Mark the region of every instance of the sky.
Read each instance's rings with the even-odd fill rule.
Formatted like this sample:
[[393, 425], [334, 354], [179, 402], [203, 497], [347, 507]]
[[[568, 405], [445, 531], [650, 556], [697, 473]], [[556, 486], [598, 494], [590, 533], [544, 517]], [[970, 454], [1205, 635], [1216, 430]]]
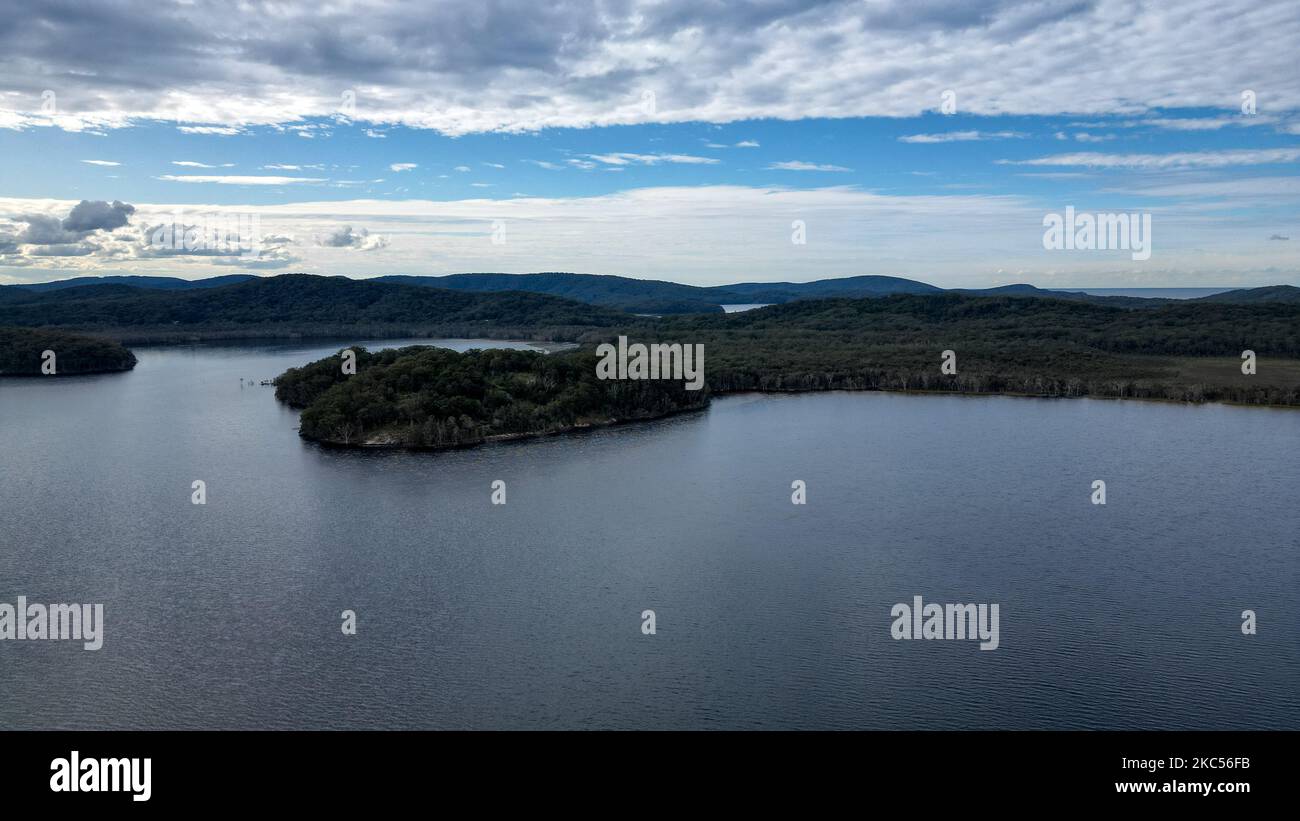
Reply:
[[[1047, 287], [1164, 287], [1300, 285], [1300, 5], [1290, 0], [1139, 2], [1135, 0], [934, 0], [831, 2], [686, 0], [554, 2], [177, 2], [24, 0], [21, 12], [0, 15], [0, 285], [107, 273], [203, 277], [232, 273], [407, 274], [573, 271], [712, 285], [741, 281], [801, 281], [865, 274], [905, 276], [945, 287], [983, 287], [1025, 282]], [[1045, 248], [1046, 223], [1072, 212], [1150, 218], [1149, 254], [1124, 248]]]

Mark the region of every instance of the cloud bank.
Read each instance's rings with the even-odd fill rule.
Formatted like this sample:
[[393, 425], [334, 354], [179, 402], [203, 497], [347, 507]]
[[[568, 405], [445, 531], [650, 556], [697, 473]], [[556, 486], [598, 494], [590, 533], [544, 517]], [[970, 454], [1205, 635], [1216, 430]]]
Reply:
[[146, 119], [173, 122], [190, 134], [235, 134], [250, 127], [332, 116], [369, 125], [402, 125], [454, 134], [652, 122], [728, 122], [753, 118], [908, 116], [938, 109], [944, 91], [953, 91], [957, 112], [980, 114], [1137, 113], [1150, 108], [1209, 107], [1235, 112], [1246, 89], [1256, 93], [1260, 113], [1300, 110], [1300, 72], [1295, 71], [1294, 45], [1300, 38], [1300, 4], [1278, 0], [1188, 0], [1175, 4], [1143, 0], [774, 0], [762, 3], [701, 2], [697, 0], [443, 0], [340, 0], [322, 5], [263, 5], [232, 22], [225, 0], [199, 0], [177, 5], [129, 0], [100, 5], [30, 0], [0, 28], [0, 127], [115, 128]]
[[[1044, 204], [1021, 196], [972, 194], [890, 195], [841, 186], [807, 189], [715, 185], [641, 188], [600, 196], [504, 199], [315, 201], [256, 206], [136, 205], [129, 225], [82, 235], [66, 222], [81, 204], [67, 201], [0, 199], [0, 281], [43, 280], [84, 273], [148, 273], [196, 277], [228, 272], [230, 266], [273, 273], [293, 271], [354, 276], [406, 273], [573, 271], [666, 279], [694, 284], [815, 279], [862, 274], [900, 275], [951, 287], [978, 287], [1027, 281], [1044, 286], [1247, 285], [1296, 281], [1293, 243], [1263, 240], [1270, 235], [1289, 236], [1292, 220], [1266, 212], [1230, 221], [1222, 217], [1233, 201], [1234, 190], [1152, 190], [1153, 252], [1150, 261], [1134, 263], [1125, 252], [1050, 252], [1042, 248]], [[152, 247], [150, 238], [160, 224], [192, 224], [199, 215], [215, 220], [257, 216], [262, 250], [254, 260], [215, 248], [202, 255]], [[1114, 195], [1100, 194], [1093, 198], [1056, 202], [1046, 209], [1109, 210]], [[1287, 179], [1272, 192], [1279, 206], [1300, 205], [1300, 189]], [[1204, 192], [1225, 198], [1189, 208], [1183, 196]], [[101, 202], [82, 211], [109, 214]]]

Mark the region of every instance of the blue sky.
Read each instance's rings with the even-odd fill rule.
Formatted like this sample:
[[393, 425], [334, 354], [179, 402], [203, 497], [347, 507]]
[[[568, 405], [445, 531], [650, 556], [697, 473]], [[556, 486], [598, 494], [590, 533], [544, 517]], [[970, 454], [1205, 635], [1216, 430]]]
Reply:
[[[967, 189], [1048, 198], [1094, 196], [1104, 190], [1116, 210], [1150, 200], [1143, 196], [1118, 197], [1110, 188], [1128, 185], [1140, 167], [1096, 168], [1072, 162], [1032, 166], [1014, 164], [1071, 154], [1168, 154], [1300, 148], [1300, 136], [1279, 129], [1276, 120], [1208, 109], [1149, 112], [1142, 117], [920, 115], [916, 117], [744, 121], [719, 125], [699, 123], [549, 129], [533, 133], [448, 135], [398, 126], [374, 127], [340, 118], [303, 119], [300, 130], [255, 125], [233, 135], [186, 134], [170, 124], [154, 123], [102, 132], [79, 132], [56, 129], [0, 130], [5, 196], [262, 205], [310, 199], [343, 201], [365, 196], [446, 200], [488, 196], [582, 197], [612, 193], [632, 187], [710, 185], [810, 188], [849, 185], [896, 194], [937, 194]], [[1211, 174], [1191, 162], [1173, 172], [1201, 172], [1207, 180], [1295, 175], [1296, 161], [1242, 162]], [[300, 179], [281, 185], [186, 182], [185, 177], [251, 177]], [[1173, 128], [1163, 123], [1210, 123], [1221, 119], [1231, 124], [1209, 129]], [[782, 163], [805, 163], [815, 168], [791, 170]], [[394, 164], [416, 167], [395, 172]]]
[[[1141, 287], [1299, 283], [1300, 89], [1291, 55], [1300, 43], [1300, 15], [1291, 4], [1255, 2], [1227, 16], [1212, 3], [1190, 2], [1174, 20], [1159, 4], [1113, 1], [1032, 3], [774, 3], [759, 10], [709, 4], [468, 4], [460, 17], [399, 3], [351, 4], [345, 19], [289, 5], [298, 27], [275, 28], [267, 10], [235, 26], [239, 43], [192, 27], [192, 18], [221, 14], [220, 4], [164, 5], [143, 30], [127, 4], [88, 12], [35, 2], [32, 32], [0, 31], [0, 284], [97, 273], [208, 276], [237, 270], [349, 274], [570, 270], [693, 282], [803, 280], [868, 273], [908, 276], [947, 286], [984, 286], [1026, 281], [1048, 286]], [[1042, 247], [1044, 217], [1071, 206], [1080, 211], [1152, 215], [1152, 255], [1141, 262], [1122, 250], [1052, 252]], [[266, 254], [151, 253], [147, 238], [165, 221], [204, 225], [220, 216], [255, 217]], [[80, 201], [124, 203], [102, 226], [68, 230], [72, 208]], [[113, 59], [76, 56], [82, 40], [117, 44]], [[1230, 54], [1219, 47], [1242, 37], [1253, 45]], [[791, 239], [798, 220], [805, 243]]]

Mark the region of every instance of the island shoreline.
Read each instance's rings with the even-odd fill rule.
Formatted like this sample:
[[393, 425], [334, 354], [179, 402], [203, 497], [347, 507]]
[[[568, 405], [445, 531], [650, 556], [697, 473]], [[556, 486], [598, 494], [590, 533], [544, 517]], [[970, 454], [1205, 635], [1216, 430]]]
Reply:
[[1189, 401], [1156, 397], [1134, 397], [1085, 394], [1073, 396], [1011, 392], [986, 392], [912, 389], [852, 388], [827, 388], [823, 389], [781, 389], [720, 391], [711, 393], [710, 402], [700, 407], [675, 409], [650, 416], [612, 420], [540, 432], [493, 435], [480, 441], [436, 446], [418, 446], [395, 443], [349, 443], [300, 435], [303, 441], [328, 449], [342, 451], [409, 452], [430, 453], [466, 450], [484, 446], [519, 443], [552, 437], [581, 435], [606, 429], [652, 422], [693, 413], [704, 413], [712, 408], [712, 398], [751, 395], [795, 395], [832, 393], [859, 394], [873, 393], [916, 396], [945, 396], [979, 398], [1035, 399], [1053, 401], [1086, 400], [1113, 402], [1128, 401], [1192, 407], [1220, 406], [1289, 412], [1300, 411], [1300, 405], [1231, 402], [1224, 400]]

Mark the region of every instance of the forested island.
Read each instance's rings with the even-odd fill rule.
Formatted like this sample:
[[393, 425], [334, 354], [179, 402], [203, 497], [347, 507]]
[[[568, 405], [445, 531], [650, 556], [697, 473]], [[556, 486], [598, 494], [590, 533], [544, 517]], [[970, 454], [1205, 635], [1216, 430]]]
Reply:
[[[0, 376], [67, 375], [100, 373], [130, 370], [136, 363], [136, 356], [119, 343], [110, 340], [63, 332], [25, 328], [0, 327]], [[48, 374], [41, 368], [46, 361], [45, 351], [54, 352], [52, 372]]]
[[648, 419], [705, 407], [708, 401], [707, 391], [689, 391], [680, 382], [599, 380], [596, 374], [597, 355], [587, 350], [549, 354], [512, 350], [473, 350], [461, 353], [434, 347], [414, 346], [375, 352], [354, 348], [356, 374], [345, 373], [343, 352], [286, 372], [276, 380], [276, 398], [302, 410], [300, 432], [304, 438], [332, 445], [365, 447], [450, 448]]

